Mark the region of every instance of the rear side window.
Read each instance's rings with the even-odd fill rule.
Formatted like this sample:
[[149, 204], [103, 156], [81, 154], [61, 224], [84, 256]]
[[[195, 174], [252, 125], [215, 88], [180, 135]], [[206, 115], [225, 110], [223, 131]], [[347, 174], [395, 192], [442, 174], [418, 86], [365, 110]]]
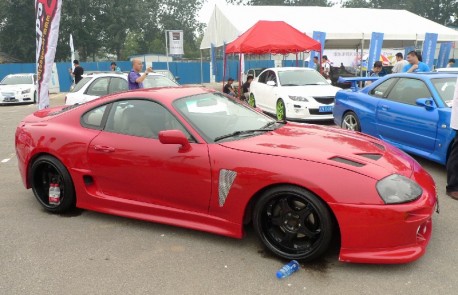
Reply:
[[125, 91], [129, 90], [128, 89], [128, 83], [125, 79], [119, 78], [111, 78], [110, 85], [109, 83], [108, 93], [115, 93]]
[[102, 123], [104, 114], [107, 107], [107, 105], [103, 105], [103, 106], [98, 107], [87, 112], [83, 115], [82, 120], [82, 125], [88, 128], [95, 129], [102, 129]]
[[110, 79], [110, 77], [101, 77], [103, 78], [98, 78], [93, 82], [91, 84], [88, 88], [86, 92], [87, 95], [100, 96], [102, 96], [108, 94], [108, 87]]
[[82, 81], [81, 79], [70, 92], [76, 92], [78, 91], [91, 80], [91, 77], [84, 77], [83, 79], [82, 77]]
[[390, 92], [387, 98], [390, 100], [406, 104], [412, 105], [416, 105], [416, 100], [420, 98], [431, 98], [432, 96], [429, 90], [423, 81], [417, 79], [405, 78], [401, 78], [396, 84]]
[[398, 78], [393, 78], [387, 80], [376, 87], [370, 92], [370, 95], [381, 98], [385, 98], [386, 97], [389, 90], [393, 84], [397, 79]]

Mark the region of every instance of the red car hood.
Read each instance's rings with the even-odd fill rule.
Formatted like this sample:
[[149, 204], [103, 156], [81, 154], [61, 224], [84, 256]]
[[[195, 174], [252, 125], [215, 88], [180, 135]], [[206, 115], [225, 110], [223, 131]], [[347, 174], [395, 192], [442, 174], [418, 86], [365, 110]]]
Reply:
[[413, 159], [400, 150], [377, 139], [363, 134], [330, 127], [314, 125], [289, 124], [270, 132], [240, 140], [221, 143], [223, 147], [249, 152], [294, 158], [322, 163], [347, 169], [373, 178], [377, 180], [395, 173], [410, 177], [413, 171]]

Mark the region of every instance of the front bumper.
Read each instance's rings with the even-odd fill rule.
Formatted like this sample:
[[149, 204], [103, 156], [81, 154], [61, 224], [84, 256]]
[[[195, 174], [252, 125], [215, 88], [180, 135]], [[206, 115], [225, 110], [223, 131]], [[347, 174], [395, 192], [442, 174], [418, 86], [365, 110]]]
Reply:
[[333, 105], [314, 105], [306, 104], [302, 102], [290, 102], [285, 104], [286, 110], [286, 116], [288, 120], [299, 121], [307, 121], [328, 120], [333, 120], [333, 116], [332, 111]]
[[330, 204], [339, 222], [342, 240], [339, 260], [347, 262], [364, 263], [381, 263], [385, 264], [406, 263], [413, 261], [421, 257], [425, 252], [432, 235], [432, 217], [438, 201], [434, 182], [431, 177], [419, 164], [415, 163], [412, 178], [423, 188], [423, 195], [417, 200], [406, 204], [388, 205]]
[[9, 104], [28, 103], [33, 102], [33, 92], [31, 95], [30, 93], [24, 94], [12, 94], [4, 95], [3, 93], [1, 94], [0, 95], [0, 104]]

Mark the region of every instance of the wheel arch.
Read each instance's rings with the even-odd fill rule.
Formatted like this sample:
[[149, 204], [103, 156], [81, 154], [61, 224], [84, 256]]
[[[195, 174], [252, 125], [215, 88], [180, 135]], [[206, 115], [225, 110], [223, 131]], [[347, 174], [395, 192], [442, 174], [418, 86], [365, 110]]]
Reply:
[[48, 156], [52, 157], [61, 162], [64, 167], [68, 170], [69, 174], [72, 179], [73, 184], [74, 182], [72, 176], [69, 170], [62, 159], [61, 159], [53, 154], [48, 152], [40, 152], [33, 155], [28, 162], [27, 166], [26, 170], [27, 168], [26, 174], [27, 188], [29, 188], [31, 187], [31, 183], [30, 181], [32, 176], [31, 174], [31, 170], [32, 166], [37, 159], [42, 156]]

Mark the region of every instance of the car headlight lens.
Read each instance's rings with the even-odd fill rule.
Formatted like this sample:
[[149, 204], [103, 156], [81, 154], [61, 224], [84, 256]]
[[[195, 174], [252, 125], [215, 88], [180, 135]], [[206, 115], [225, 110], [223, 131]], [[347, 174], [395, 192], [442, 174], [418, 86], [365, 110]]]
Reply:
[[401, 175], [394, 174], [377, 181], [376, 188], [380, 196], [386, 204], [397, 204], [409, 202], [413, 201], [419, 198], [422, 194], [422, 189], [417, 183], [410, 179]]
[[20, 93], [22, 94], [26, 94], [31, 92], [31, 91], [30, 87], [29, 89], [24, 90]]
[[290, 99], [294, 101], [299, 101], [308, 102], [308, 99], [306, 97], [300, 96], [289, 96]]

